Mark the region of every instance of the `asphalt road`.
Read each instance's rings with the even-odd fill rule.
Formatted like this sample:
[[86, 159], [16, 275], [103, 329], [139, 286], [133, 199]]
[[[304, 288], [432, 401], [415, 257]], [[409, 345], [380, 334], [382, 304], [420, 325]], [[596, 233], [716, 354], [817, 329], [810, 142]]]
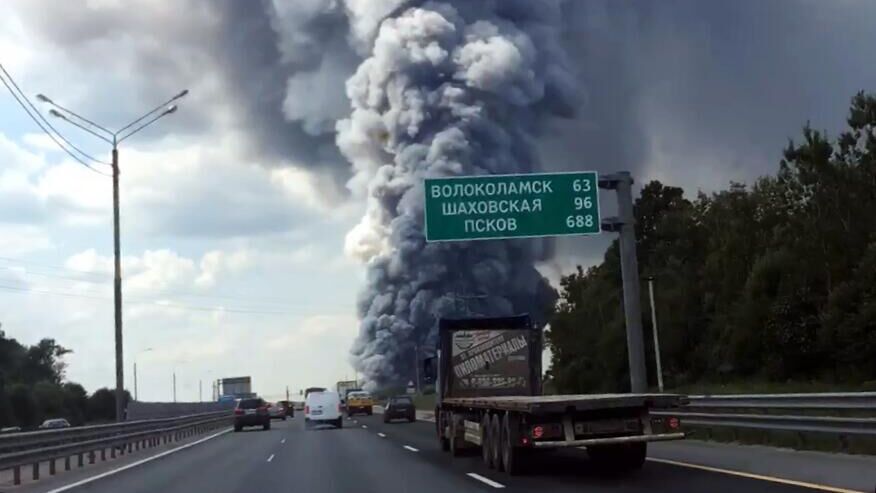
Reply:
[[256, 429], [239, 433], [226, 433], [189, 448], [68, 490], [74, 492], [162, 493], [288, 491], [380, 493], [411, 492], [435, 493], [491, 491], [503, 486], [505, 491], [534, 492], [631, 492], [702, 493], [738, 492], [755, 493], [808, 492], [812, 489], [650, 462], [638, 473], [621, 477], [611, 477], [592, 470], [583, 451], [564, 451], [538, 455], [527, 475], [513, 478], [484, 467], [478, 454], [455, 459], [440, 450], [433, 435], [433, 424], [424, 422], [383, 424], [381, 415], [357, 417], [356, 422], [347, 420], [343, 429], [319, 428], [305, 431], [301, 417], [283, 422], [275, 421], [271, 431]]

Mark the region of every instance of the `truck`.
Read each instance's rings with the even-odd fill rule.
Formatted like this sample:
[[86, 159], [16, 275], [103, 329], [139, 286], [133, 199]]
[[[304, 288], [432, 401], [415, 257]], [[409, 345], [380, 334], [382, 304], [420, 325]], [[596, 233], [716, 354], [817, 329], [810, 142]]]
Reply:
[[240, 377], [224, 378], [220, 380], [220, 396], [232, 396], [235, 398], [247, 398], [253, 395], [251, 381], [251, 377], [246, 376], [244, 377]]
[[543, 335], [527, 314], [507, 317], [439, 319], [437, 356], [423, 360], [424, 377], [436, 386], [435, 418], [437, 437], [443, 450], [459, 457], [466, 449], [479, 447], [483, 461], [489, 467], [514, 475], [524, 470], [528, 456], [539, 451], [570, 447], [585, 448], [591, 460], [599, 469], [619, 472], [640, 469], [646, 459], [648, 442], [684, 439], [685, 433], [681, 430], [679, 418], [670, 415], [652, 416], [649, 411], [678, 408], [687, 399], [682, 395], [652, 393], [556, 395], [543, 395], [541, 362]]
[[352, 391], [356, 391], [361, 390], [360, 386], [358, 381], [354, 380], [352, 381], [341, 381], [337, 382], [336, 386], [336, 390], [343, 404], [346, 400], [347, 394]]

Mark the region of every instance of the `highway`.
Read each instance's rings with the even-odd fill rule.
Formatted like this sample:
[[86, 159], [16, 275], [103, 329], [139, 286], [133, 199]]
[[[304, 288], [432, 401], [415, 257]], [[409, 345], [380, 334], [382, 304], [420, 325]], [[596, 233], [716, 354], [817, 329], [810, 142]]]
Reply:
[[164, 493], [282, 491], [343, 492], [478, 492], [498, 490], [525, 492], [634, 492], [701, 493], [740, 492], [753, 493], [812, 492], [809, 488], [717, 473], [649, 461], [642, 471], [624, 477], [609, 477], [589, 468], [585, 452], [577, 450], [540, 454], [526, 476], [511, 477], [484, 467], [478, 454], [454, 459], [439, 449], [433, 435], [433, 424], [425, 422], [383, 424], [381, 415], [346, 420], [344, 429], [320, 428], [305, 430], [301, 416], [284, 422], [275, 421], [270, 432], [254, 428], [238, 433], [224, 432], [204, 442], [140, 465], [70, 488], [54, 485], [50, 491], [143, 493], [160, 491]]

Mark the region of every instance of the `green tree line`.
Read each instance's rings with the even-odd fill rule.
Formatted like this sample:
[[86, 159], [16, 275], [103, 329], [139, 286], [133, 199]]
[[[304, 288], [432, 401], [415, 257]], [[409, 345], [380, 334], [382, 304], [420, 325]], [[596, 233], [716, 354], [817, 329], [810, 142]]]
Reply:
[[[806, 125], [799, 140], [789, 140], [776, 174], [759, 178], [752, 186], [733, 182], [727, 190], [687, 198], [682, 189], [655, 181], [646, 184], [634, 206], [640, 274], [654, 278], [663, 374], [669, 388], [694, 384], [748, 381], [780, 382], [801, 381], [849, 385], [876, 381], [876, 95], [861, 93], [853, 97], [846, 127], [835, 139]], [[562, 277], [560, 300], [550, 321], [547, 341], [553, 352], [549, 375], [558, 390], [570, 393], [629, 389], [618, 244], [616, 240], [607, 250], [601, 264]], [[642, 283], [642, 303], [650, 382], [656, 380], [647, 285]]]
[[62, 359], [70, 350], [56, 343], [54, 339], [46, 338], [31, 346], [23, 345], [0, 330], [0, 427], [19, 426], [26, 429], [36, 427], [45, 419], [66, 418], [73, 426], [93, 422], [111, 421], [115, 419], [115, 394], [110, 389], [102, 388], [89, 395], [79, 383], [66, 381], [65, 376], [66, 365]]

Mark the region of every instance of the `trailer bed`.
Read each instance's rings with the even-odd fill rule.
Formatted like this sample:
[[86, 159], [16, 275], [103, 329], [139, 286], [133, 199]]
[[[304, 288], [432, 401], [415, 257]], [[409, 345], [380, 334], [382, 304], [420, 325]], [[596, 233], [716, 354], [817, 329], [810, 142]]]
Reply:
[[601, 409], [638, 407], [655, 408], [669, 408], [678, 406], [683, 403], [683, 395], [655, 393], [653, 394], [583, 394], [528, 396], [463, 397], [455, 398], [443, 398], [441, 406], [453, 406], [476, 409], [492, 409], [524, 412], [534, 414], [564, 412], [569, 410], [578, 411], [585, 411]]

